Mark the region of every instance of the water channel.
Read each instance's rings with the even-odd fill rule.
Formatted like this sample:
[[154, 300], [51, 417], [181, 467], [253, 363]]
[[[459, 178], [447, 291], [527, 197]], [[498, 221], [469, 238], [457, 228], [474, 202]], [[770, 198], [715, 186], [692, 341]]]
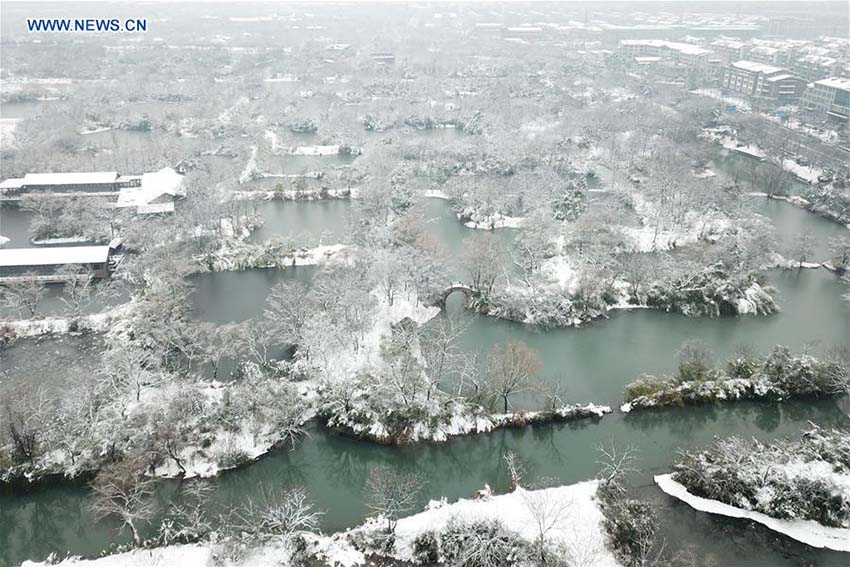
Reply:
[[[734, 435], [764, 439], [797, 434], [811, 421], [823, 426], [849, 426], [850, 401], [846, 398], [784, 403], [746, 403], [612, 415], [600, 421], [508, 431], [453, 440], [444, 444], [389, 448], [345, 438], [317, 429], [293, 451], [276, 451], [252, 465], [224, 474], [214, 481], [211, 511], [258, 494], [262, 486], [304, 486], [320, 508], [324, 509], [323, 528], [329, 531], [357, 525], [367, 513], [362, 500], [368, 468], [381, 463], [420, 473], [429, 481], [422, 499], [468, 497], [486, 482], [498, 492], [508, 487], [501, 455], [512, 449], [523, 459], [530, 481], [548, 476], [566, 484], [592, 477], [597, 470], [595, 445], [614, 439], [619, 446], [632, 445], [638, 450], [640, 472], [630, 479], [639, 492], [659, 505], [663, 534], [672, 550], [692, 544], [702, 553], [713, 552], [721, 565], [784, 566], [808, 565], [847, 566], [848, 555], [811, 549], [760, 527], [696, 512], [660, 493], [651, 483], [651, 475], [667, 471], [678, 449], [703, 446], [715, 436]], [[705, 341], [721, 360], [742, 342], [761, 352], [782, 343], [796, 351], [850, 341], [850, 312], [841, 297], [848, 289], [832, 274], [822, 269], [771, 272], [769, 282], [778, 289], [782, 312], [770, 317], [734, 317], [694, 319], [651, 311], [620, 312], [580, 329], [558, 329], [542, 333], [524, 325], [475, 316], [462, 339], [464, 349], [486, 355], [493, 345], [509, 338], [520, 338], [541, 354], [545, 379], [564, 383], [569, 400], [616, 404], [621, 400], [623, 386], [641, 373], [671, 371], [681, 342], [694, 337]], [[50, 553], [96, 555], [118, 540], [113, 524], [93, 521], [84, 487], [47, 487], [28, 494], [0, 496], [0, 560], [14, 565], [28, 558], [41, 559]], [[199, 319], [218, 322], [246, 319], [261, 314], [268, 289], [282, 278], [310, 279], [311, 270], [277, 271], [262, 270], [204, 275], [196, 282], [195, 309]], [[265, 229], [282, 234], [307, 229], [317, 243], [323, 233], [348, 222], [352, 203], [271, 203]], [[807, 230], [817, 237], [819, 260], [829, 236], [845, 229], [785, 203], [755, 200], [753, 210], [771, 217], [781, 238]], [[459, 224], [445, 203], [434, 199], [425, 204], [434, 236], [456, 256], [474, 232]], [[16, 373], [26, 356], [15, 354], [32, 343], [21, 342], [6, 349], [0, 368], [15, 362]], [[63, 372], [62, 356], [39, 366], [38, 377]], [[157, 495], [164, 503], [175, 490], [176, 483], [166, 482]], [[446, 316], [458, 316], [461, 309], [459, 298], [453, 297]], [[61, 349], [84, 349], [66, 337]], [[510, 230], [495, 233], [510, 242]]]

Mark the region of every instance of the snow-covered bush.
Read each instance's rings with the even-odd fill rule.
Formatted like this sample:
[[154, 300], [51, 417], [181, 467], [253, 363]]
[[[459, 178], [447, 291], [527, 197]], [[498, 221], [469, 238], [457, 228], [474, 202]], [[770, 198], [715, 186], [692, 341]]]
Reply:
[[705, 450], [684, 452], [674, 467], [674, 478], [693, 494], [749, 510], [757, 511], [776, 518], [814, 520], [826, 526], [844, 528], [850, 527], [850, 432], [837, 429], [829, 430], [815, 429], [804, 433], [799, 440], [780, 440], [767, 444], [755, 440], [747, 441], [734, 437], [716, 441]]
[[526, 560], [529, 544], [516, 534], [510, 531], [496, 519], [468, 522], [452, 520], [438, 532], [425, 532], [416, 538], [414, 545], [415, 557], [419, 565], [428, 565], [443, 564], [455, 567], [505, 567], [527, 565]]
[[716, 265], [695, 274], [690, 274], [668, 281], [655, 282], [648, 290], [645, 298], [640, 298], [639, 302], [656, 309], [696, 317], [702, 316], [715, 317], [726, 315], [747, 314], [768, 315], [780, 311], [772, 296], [773, 290], [768, 287], [761, 287], [752, 276], [734, 277], [721, 265]]

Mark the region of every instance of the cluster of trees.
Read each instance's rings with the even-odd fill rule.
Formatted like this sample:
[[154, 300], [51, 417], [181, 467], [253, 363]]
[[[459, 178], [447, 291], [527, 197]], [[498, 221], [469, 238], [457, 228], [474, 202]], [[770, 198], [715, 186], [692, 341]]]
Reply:
[[655, 407], [704, 403], [722, 400], [751, 399], [778, 399], [826, 396], [846, 393], [850, 384], [850, 351], [846, 346], [829, 349], [823, 361], [808, 355], [792, 356], [788, 348], [777, 345], [766, 357], [755, 356], [749, 349], [741, 348], [736, 356], [727, 362], [725, 368], [714, 368], [709, 350], [701, 342], [685, 342], [680, 351], [678, 368], [673, 376], [643, 376], [625, 387], [625, 401], [635, 408]]
[[78, 238], [93, 242], [104, 242], [116, 237], [121, 227], [129, 218], [129, 210], [115, 207], [108, 198], [92, 197], [59, 197], [48, 195], [28, 194], [23, 197], [20, 205], [22, 209], [31, 213], [30, 236], [34, 241], [62, 238]]

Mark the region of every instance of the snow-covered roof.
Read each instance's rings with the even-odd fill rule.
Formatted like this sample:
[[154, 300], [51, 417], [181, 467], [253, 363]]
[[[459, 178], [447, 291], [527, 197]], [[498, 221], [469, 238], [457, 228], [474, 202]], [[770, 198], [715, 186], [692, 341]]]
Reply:
[[141, 185], [137, 187], [125, 187], [120, 190], [116, 207], [127, 207], [147, 205], [159, 197], [166, 194], [173, 196], [185, 194], [182, 184], [183, 177], [170, 167], [166, 167], [156, 172], [143, 174], [142, 176], [122, 177], [121, 180], [141, 179]]
[[118, 177], [118, 172], [86, 172], [64, 173], [44, 173], [26, 174], [23, 180], [23, 184], [28, 186], [70, 185], [106, 184], [115, 182]]
[[794, 75], [788, 73], [784, 73], [784, 74], [777, 75], [766, 78], [766, 81], [771, 82], [775, 82], [791, 78], [794, 78]]
[[15, 267], [99, 263], [106, 262], [109, 255], [109, 246], [69, 246], [65, 247], [32, 248], [10, 249], [0, 249], [0, 267]]
[[716, 40], [711, 43], [712, 46], [725, 47], [733, 49], [741, 49], [746, 45], [742, 42], [725, 38], [721, 38]]
[[665, 40], [649, 39], [636, 39], [634, 40], [621, 40], [619, 45], [626, 46], [640, 46], [642, 45], [656, 47], [662, 47], [685, 54], [694, 55], [705, 55], [711, 51], [695, 45], [685, 43], [673, 42]]
[[175, 211], [174, 202], [167, 202], [163, 203], [156, 203], [141, 205], [137, 206], [137, 214], [156, 214], [171, 213]]
[[732, 63], [732, 66], [736, 68], [756, 73], [772, 74], [783, 71], [783, 69], [778, 67], [761, 63], [745, 60], [742, 60]]
[[9, 178], [0, 183], [0, 190], [15, 189], [19, 189], [23, 184], [23, 178]]
[[816, 85], [820, 85], [843, 90], [850, 91], [850, 78], [836, 77], [829, 77], [831, 78], [822, 79], [815, 82]]

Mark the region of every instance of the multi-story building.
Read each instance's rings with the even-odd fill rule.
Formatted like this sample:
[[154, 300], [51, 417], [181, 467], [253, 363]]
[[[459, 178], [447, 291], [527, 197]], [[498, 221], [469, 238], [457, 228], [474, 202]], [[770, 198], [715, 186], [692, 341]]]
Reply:
[[796, 56], [790, 65], [790, 70], [796, 75], [807, 81], [815, 81], [836, 75], [840, 68], [840, 63], [836, 58], [821, 55], [809, 54]]
[[766, 45], [757, 45], [748, 49], [746, 53], [746, 59], [751, 61], [773, 65], [784, 65], [788, 63], [789, 55], [787, 51], [779, 48]]
[[631, 40], [620, 40], [618, 50], [620, 54], [628, 58], [638, 58], [657, 57], [661, 59], [683, 65], [694, 71], [701, 73], [709, 72], [709, 60], [712, 55], [711, 51], [696, 45], [656, 39], [633, 39]]
[[724, 71], [721, 85], [723, 89], [731, 92], [782, 104], [791, 103], [798, 101], [805, 87], [805, 82], [788, 71], [779, 67], [745, 60], [741, 60], [731, 64]]
[[725, 63], [736, 61], [743, 59], [745, 55], [746, 44], [743, 42], [729, 38], [721, 38], [712, 42], [709, 46], [716, 54], [718, 54]]
[[831, 121], [838, 124], [850, 125], [850, 78], [832, 77], [816, 81], [808, 85], [801, 101], [801, 106], [813, 119]]

